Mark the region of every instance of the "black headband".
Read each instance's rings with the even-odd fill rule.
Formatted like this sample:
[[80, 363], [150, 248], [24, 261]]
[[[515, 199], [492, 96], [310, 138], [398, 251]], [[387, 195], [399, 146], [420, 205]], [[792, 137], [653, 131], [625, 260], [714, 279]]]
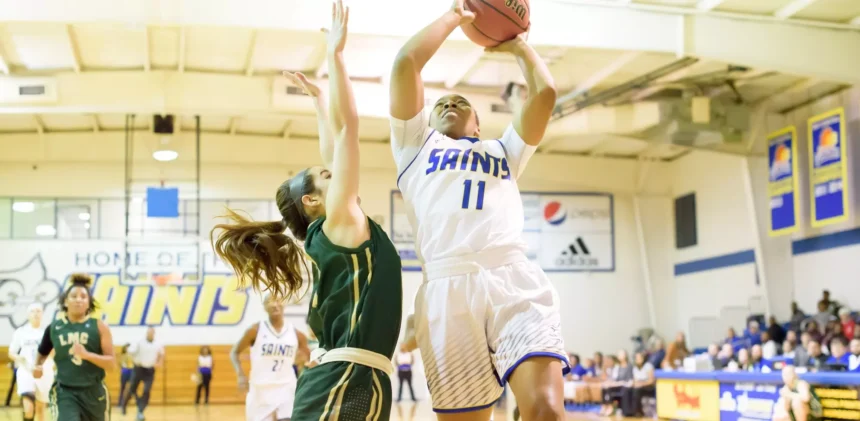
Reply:
[[306, 169], [300, 172], [290, 180], [289, 187], [289, 194], [295, 205], [305, 224], [307, 224], [307, 218], [303, 209], [302, 197], [304, 196], [303, 189], [308, 170]]

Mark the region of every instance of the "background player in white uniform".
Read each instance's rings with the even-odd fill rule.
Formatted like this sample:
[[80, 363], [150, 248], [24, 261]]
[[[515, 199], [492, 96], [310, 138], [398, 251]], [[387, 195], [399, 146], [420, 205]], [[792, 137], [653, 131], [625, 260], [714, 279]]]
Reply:
[[41, 421], [44, 417], [44, 409], [49, 397], [49, 392], [54, 379], [53, 360], [48, 358], [43, 366], [43, 375], [39, 380], [33, 377], [32, 371], [36, 361], [36, 355], [45, 329], [41, 325], [43, 310], [41, 304], [33, 303], [28, 308], [28, 324], [17, 329], [13, 334], [9, 349], [9, 358], [15, 362], [16, 367], [17, 387], [18, 395], [21, 396], [25, 421], [37, 419]]
[[503, 392], [502, 384], [509, 380], [524, 420], [564, 419], [562, 371], [568, 364], [560, 329], [557, 293], [542, 270], [527, 259], [522, 234], [524, 219], [522, 203], [516, 182], [543, 136], [555, 105], [556, 93], [550, 72], [539, 56], [521, 36], [494, 49], [516, 56], [528, 86], [528, 97], [501, 139], [480, 141], [479, 119], [467, 99], [456, 94], [443, 97], [434, 104], [428, 120], [425, 114], [422, 69], [454, 29], [475, 19], [473, 13], [463, 10], [463, 0], [456, 1], [450, 10], [410, 39], [398, 54], [391, 76], [392, 149], [399, 172], [398, 184], [407, 205], [427, 279], [416, 296], [416, 337], [426, 369], [433, 405], [440, 419], [489, 419], [492, 405]]
[[[269, 318], [251, 326], [231, 351], [231, 360], [237, 373], [240, 388], [248, 390], [246, 401], [246, 421], [288, 420], [291, 416], [296, 388], [297, 376], [294, 366], [302, 367], [309, 357], [307, 338], [292, 325], [284, 320], [284, 302], [268, 294], [264, 298], [264, 306]], [[246, 377], [238, 356], [250, 347], [251, 370], [250, 378]]]

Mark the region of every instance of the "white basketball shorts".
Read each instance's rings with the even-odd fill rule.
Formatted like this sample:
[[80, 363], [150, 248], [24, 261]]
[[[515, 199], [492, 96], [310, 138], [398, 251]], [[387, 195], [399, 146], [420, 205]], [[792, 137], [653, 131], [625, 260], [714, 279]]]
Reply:
[[38, 401], [47, 403], [49, 400], [49, 394], [53, 381], [54, 375], [51, 367], [46, 367], [41, 378], [36, 380], [33, 376], [32, 372], [22, 367], [17, 367], [16, 372], [17, 392], [19, 396], [29, 393], [33, 393]]
[[246, 397], [246, 421], [266, 421], [291, 419], [296, 388], [296, 383], [285, 383], [287, 384], [267, 385], [250, 385], [248, 393]]
[[518, 365], [531, 357], [545, 356], [558, 358], [566, 368], [568, 364], [560, 327], [559, 302], [557, 292], [541, 269], [529, 261], [521, 251], [486, 253], [488, 259], [477, 255], [450, 261], [425, 263], [426, 279], [417, 294], [415, 307], [416, 337], [424, 364], [434, 411], [438, 413], [464, 412], [489, 407], [502, 395], [504, 384]]

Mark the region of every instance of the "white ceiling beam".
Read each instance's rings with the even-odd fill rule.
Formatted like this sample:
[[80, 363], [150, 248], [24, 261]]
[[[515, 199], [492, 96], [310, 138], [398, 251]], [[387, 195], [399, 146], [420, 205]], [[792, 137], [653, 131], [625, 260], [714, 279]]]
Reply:
[[248, 54], [247, 55], [245, 65], [245, 75], [249, 77], [253, 76], [254, 70], [254, 63], [256, 51], [257, 39], [258, 30], [253, 30], [251, 36]]
[[[459, 57], [456, 62], [450, 66], [449, 77], [445, 82], [445, 89], [452, 89], [458, 85], [462, 80], [467, 78], [474, 70], [484, 54], [484, 48], [473, 48]], [[390, 72], [384, 72], [385, 75]]]
[[696, 6], [697, 9], [701, 11], [710, 11], [716, 8], [727, 0], [699, 0]]
[[787, 19], [793, 16], [804, 9], [808, 7], [818, 0], [793, 0], [783, 7], [778, 10], [774, 13], [774, 17], [781, 19]]
[[556, 102], [558, 104], [564, 103], [589, 91], [607, 79], [615, 74], [627, 65], [637, 58], [641, 56], [642, 52], [626, 52], [613, 61], [596, 72], [577, 85], [573, 91], [558, 98]]
[[45, 130], [45, 127], [43, 122], [41, 118], [38, 114], [34, 114], [33, 116], [33, 120], [36, 127], [36, 130], [39, 135], [44, 134]]
[[150, 35], [149, 31], [148, 26], [144, 26], [143, 33], [143, 47], [144, 69], [147, 72], [151, 70]]
[[177, 71], [181, 73], [185, 71], [186, 49], [186, 27], [179, 27], [178, 52], [178, 67]]
[[99, 119], [97, 114], [91, 114], [90, 117], [92, 128], [94, 133], [99, 133], [101, 130]]
[[632, 101], [640, 101], [658, 92], [666, 87], [665, 85], [678, 81], [690, 75], [695, 73], [703, 68], [714, 63], [706, 60], [701, 60], [691, 65], [677, 70], [676, 71], [666, 75], [651, 83], [651, 85], [633, 95]]
[[80, 73], [82, 69], [80, 55], [73, 31], [72, 25], [65, 25], [66, 32], [66, 38], [68, 46], [70, 50], [73, 61], [72, 65], [75, 73]]

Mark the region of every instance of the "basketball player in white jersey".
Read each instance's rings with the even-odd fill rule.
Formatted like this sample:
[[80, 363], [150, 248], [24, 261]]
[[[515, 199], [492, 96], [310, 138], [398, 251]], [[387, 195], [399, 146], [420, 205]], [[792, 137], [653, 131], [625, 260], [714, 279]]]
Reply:
[[10, 360], [15, 361], [18, 394], [22, 400], [24, 421], [31, 421], [35, 419], [44, 420], [44, 409], [49, 397], [49, 392], [54, 379], [53, 364], [53, 359], [48, 359], [43, 366], [43, 376], [37, 380], [33, 376], [32, 371], [35, 365], [37, 352], [45, 330], [41, 325], [43, 310], [41, 304], [33, 303], [28, 308], [28, 324], [15, 330], [8, 351]]
[[[246, 398], [246, 421], [276, 421], [289, 420], [292, 412], [297, 380], [297, 372], [294, 366], [303, 367], [309, 356], [307, 338], [291, 324], [286, 322], [283, 315], [284, 303], [268, 293], [264, 298], [264, 305], [268, 318], [250, 327], [231, 351], [231, 360], [237, 373], [240, 388], [248, 391]], [[250, 377], [246, 377], [239, 360], [239, 355], [250, 347], [251, 372]]]
[[445, 40], [459, 26], [473, 21], [474, 14], [463, 9], [463, 0], [457, 0], [449, 11], [412, 37], [400, 50], [392, 70], [390, 100], [392, 150], [399, 173], [397, 181], [408, 209], [426, 279], [416, 296], [416, 339], [425, 365], [433, 406], [440, 420], [488, 420], [505, 382], [509, 382], [525, 421], [563, 419], [563, 370], [568, 364], [560, 328], [557, 293], [542, 270], [528, 259], [522, 237], [524, 214], [517, 182], [545, 132], [555, 104], [556, 91], [548, 68], [522, 35], [493, 49], [515, 55], [528, 85], [528, 96], [501, 138], [481, 141], [478, 117], [467, 98], [450, 94], [437, 100], [426, 115], [421, 71]]

